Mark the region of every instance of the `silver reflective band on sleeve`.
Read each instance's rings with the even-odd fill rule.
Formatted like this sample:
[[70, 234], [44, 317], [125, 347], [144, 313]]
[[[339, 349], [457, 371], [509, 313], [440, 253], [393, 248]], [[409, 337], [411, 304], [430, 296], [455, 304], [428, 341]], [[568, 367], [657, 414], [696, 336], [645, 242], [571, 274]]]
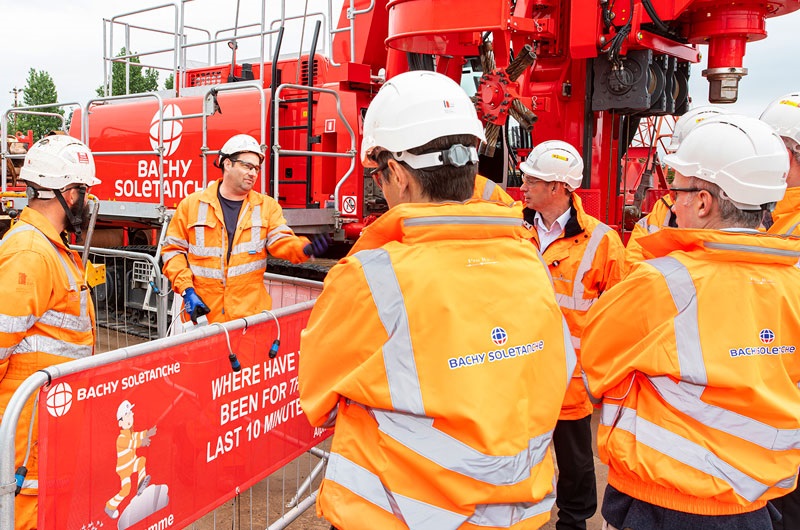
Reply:
[[236, 266], [229, 267], [227, 276], [230, 278], [258, 271], [262, 273], [265, 271], [267, 264], [266, 258]]
[[652, 266], [661, 273], [666, 282], [677, 311], [674, 321], [674, 328], [677, 351], [681, 373], [681, 380], [705, 386], [707, 382], [707, 376], [701, 347], [698, 320], [697, 295], [693, 280], [686, 267], [673, 257], [661, 257], [646, 262]]
[[456, 225], [484, 225], [507, 226], [522, 226], [522, 218], [504, 217], [472, 216], [431, 216], [429, 217], [420, 217], [403, 220], [403, 226], [428, 226], [449, 224]]
[[388, 253], [382, 249], [357, 252], [354, 256], [362, 265], [366, 280], [388, 338], [383, 347], [383, 354], [392, 402], [392, 407], [396, 410], [424, 416], [424, 409], [418, 375], [403, 296]]
[[167, 236], [164, 241], [164, 246], [177, 246], [183, 249], [188, 249], [189, 245], [188, 241], [172, 236]]
[[24, 338], [16, 348], [14, 353], [19, 354], [39, 352], [75, 359], [91, 356], [93, 350], [92, 346], [74, 344], [64, 341], [40, 335], [32, 335]]
[[26, 316], [13, 316], [0, 314], [0, 332], [5, 333], [17, 333], [24, 332], [31, 328], [36, 321], [36, 317], [32, 315]]
[[611, 230], [607, 225], [600, 223], [594, 229], [585, 249], [573, 280], [572, 296], [556, 293], [556, 299], [560, 307], [564, 309], [583, 311], [587, 311], [596, 300], [596, 298], [592, 298], [588, 299], [584, 298], [585, 288], [583, 282], [583, 278], [587, 272], [591, 269], [597, 250], [605, 234]]
[[633, 434], [638, 442], [703, 473], [721, 480], [729, 485], [738, 495], [751, 502], [755, 502], [772, 486], [784, 488], [791, 487], [796, 475], [783, 479], [774, 485], [766, 485], [745, 474], [703, 447], [668, 430], [638, 416], [635, 410], [604, 403], [601, 418], [602, 425], [610, 425]]
[[268, 248], [281, 239], [293, 236], [290, 228], [284, 224], [275, 228], [268, 233], [267, 244]]
[[187, 252], [183, 251], [170, 251], [172, 252], [167, 252], [163, 254], [162, 255], [162, 259], [164, 264], [165, 264], [175, 257], [179, 255], [187, 256]]
[[487, 180], [483, 190], [482, 197], [483, 200], [490, 200], [494, 191], [494, 190], [497, 185], [493, 180]]
[[38, 490], [38, 480], [31, 480], [25, 479], [22, 484], [21, 489], [33, 489]]
[[0, 360], [8, 358], [11, 354], [15, 352], [15, 351], [17, 347], [15, 344], [15, 346], [4, 348], [0, 348]]
[[190, 263], [190, 268], [194, 276], [212, 279], [216, 279], [223, 280], [223, 271], [217, 268], [203, 267], [198, 266]]
[[379, 429], [387, 435], [443, 468], [492, 485], [499, 486], [516, 484], [530, 478], [530, 469], [540, 464], [548, 454], [548, 446], [552, 436], [552, 431], [544, 433], [530, 440], [527, 448], [514, 455], [508, 456], [497, 456], [484, 454], [455, 439], [451, 436], [433, 427], [433, 419], [377, 409], [370, 409], [379, 425]]
[[48, 309], [39, 320], [40, 323], [73, 331], [80, 332], [86, 332], [91, 331], [92, 325], [90, 317], [86, 314], [79, 316]]
[[380, 478], [369, 471], [336, 453], [331, 453], [326, 472], [326, 479], [341, 485], [355, 494], [387, 512], [393, 514], [410, 529], [458, 529], [463, 523], [500, 528], [508, 528], [524, 520], [549, 511], [554, 504], [555, 496], [552, 492], [538, 503], [512, 503], [476, 505], [475, 512], [471, 515], [460, 514], [392, 492], [381, 482]]

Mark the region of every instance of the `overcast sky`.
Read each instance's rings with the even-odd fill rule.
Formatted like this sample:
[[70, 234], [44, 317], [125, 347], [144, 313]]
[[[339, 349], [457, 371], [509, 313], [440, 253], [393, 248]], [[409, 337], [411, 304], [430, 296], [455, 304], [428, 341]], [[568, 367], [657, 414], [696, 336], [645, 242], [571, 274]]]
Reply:
[[[119, 0], [72, 0], [68, 2], [54, 2], [50, 0], [0, 0], [0, 9], [4, 14], [1, 23], [4, 47], [0, 80], [0, 107], [4, 110], [13, 105], [12, 88], [24, 88], [29, 67], [47, 71], [55, 81], [60, 101], [76, 101], [84, 103], [94, 96], [94, 91], [103, 81], [103, 20], [149, 5], [159, 5], [167, 2]], [[758, 115], [771, 100], [789, 92], [800, 90], [800, 56], [798, 52], [800, 20], [800, 11], [788, 15], [767, 20], [768, 39], [748, 45], [744, 65], [750, 72], [741, 82], [739, 101], [733, 107], [737, 112]], [[234, 26], [236, 3], [217, 0], [197, 0], [187, 5], [187, 24], [216, 31]], [[152, 16], [139, 15], [125, 19], [134, 24], [170, 29], [172, 25], [172, 9], [162, 9]], [[695, 106], [707, 103], [708, 82], [700, 75], [705, 63], [692, 66], [691, 91]], [[137, 51], [172, 46], [164, 36], [155, 39], [133, 29], [132, 48]], [[259, 2], [243, 1], [239, 16], [240, 25], [258, 21]], [[304, 5], [304, 0], [288, 1], [287, 15], [299, 14]], [[318, 11], [327, 5], [327, 0], [309, 0], [309, 12]], [[243, 45], [239, 57], [257, 56], [257, 47]], [[116, 30], [113, 46], [116, 52], [124, 44], [122, 31]], [[219, 50], [220, 61], [229, 59], [229, 51], [222, 45]], [[142, 60], [166, 64], [166, 55]], [[206, 55], [198, 50], [194, 54], [195, 60], [205, 59]], [[274, 8], [271, 19], [279, 16], [278, 7]], [[279, 6], [278, 0], [268, 0], [270, 6]], [[167, 73], [162, 71], [159, 78], [162, 85]], [[221, 5], [230, 5], [230, 10], [221, 10]], [[342, 0], [334, 0], [334, 6], [341, 5]], [[703, 54], [707, 53], [707, 47], [700, 47]], [[294, 30], [299, 34], [299, 26]]]

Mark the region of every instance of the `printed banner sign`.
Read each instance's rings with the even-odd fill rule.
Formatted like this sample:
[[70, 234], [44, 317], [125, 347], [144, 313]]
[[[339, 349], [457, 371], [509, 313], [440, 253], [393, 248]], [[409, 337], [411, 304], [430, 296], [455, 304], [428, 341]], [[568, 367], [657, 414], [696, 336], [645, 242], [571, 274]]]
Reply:
[[232, 371], [224, 333], [64, 377], [42, 390], [39, 397], [40, 465], [39, 528], [87, 529], [96, 528], [182, 528], [274, 472], [330, 435], [331, 431], [311, 427], [300, 406], [298, 388], [299, 337], [308, 320], [310, 309], [280, 317], [281, 347], [276, 359], [267, 358], [277, 330], [274, 320], [230, 333], [231, 346], [243, 368], [237, 374]]

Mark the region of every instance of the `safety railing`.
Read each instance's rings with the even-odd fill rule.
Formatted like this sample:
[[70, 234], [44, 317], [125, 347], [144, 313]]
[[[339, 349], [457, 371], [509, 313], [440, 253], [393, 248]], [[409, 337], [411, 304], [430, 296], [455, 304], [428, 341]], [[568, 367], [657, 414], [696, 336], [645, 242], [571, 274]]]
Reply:
[[[34, 396], [38, 396], [39, 528], [51, 528], [116, 526], [121, 529], [142, 522], [150, 528], [184, 527], [209, 528], [213, 526], [282, 529], [313, 504], [327, 453], [318, 447], [331, 432], [311, 427], [300, 409], [297, 380], [299, 337], [315, 301], [311, 300], [225, 323], [200, 327], [184, 334], [134, 345], [43, 369], [26, 378], [10, 401], [0, 422], [0, 528], [14, 528], [15, 434], [23, 408]], [[287, 291], [284, 300], [316, 296], [321, 283], [290, 279], [281, 287]], [[118, 453], [119, 440], [134, 433], [133, 455]], [[275, 357], [267, 352], [276, 338], [282, 346]], [[237, 358], [241, 371], [233, 372], [229, 357]], [[280, 278], [269, 277], [273, 293]], [[131, 460], [132, 466], [120, 466], [121, 459]], [[268, 494], [278, 488], [281, 494]]]

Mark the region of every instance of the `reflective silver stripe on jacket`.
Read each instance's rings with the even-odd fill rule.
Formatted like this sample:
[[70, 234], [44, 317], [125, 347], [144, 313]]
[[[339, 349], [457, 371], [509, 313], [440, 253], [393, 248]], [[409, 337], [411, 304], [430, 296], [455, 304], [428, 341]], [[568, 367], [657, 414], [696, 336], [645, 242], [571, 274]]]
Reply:
[[573, 280], [572, 295], [567, 295], [556, 292], [556, 299], [560, 307], [564, 309], [583, 311], [587, 311], [597, 298], [592, 298], [588, 299], [584, 298], [585, 288], [583, 282], [583, 277], [591, 268], [598, 248], [605, 234], [612, 229], [606, 225], [600, 222], [594, 229], [585, 249]]
[[291, 229], [287, 225], [283, 224], [273, 229], [268, 233], [267, 246], [269, 247], [281, 239], [289, 237], [292, 237]]
[[438, 529], [456, 529], [465, 523], [481, 526], [508, 528], [522, 521], [550, 511], [555, 501], [555, 493], [548, 494], [540, 503], [494, 504], [477, 505], [474, 512], [471, 516], [457, 513], [389, 491], [382, 483], [378, 476], [336, 453], [331, 453], [326, 472], [326, 479], [339, 484], [376, 506], [389, 513], [393, 514], [411, 529], [433, 528]]
[[93, 349], [91, 345], [79, 345], [45, 336], [39, 335], [31, 335], [24, 338], [15, 349], [14, 353], [19, 354], [39, 352], [75, 359], [91, 356]]
[[228, 278], [230, 278], [258, 271], [264, 273], [267, 265], [266, 257], [256, 261], [235, 266], [228, 268]]
[[32, 315], [26, 316], [13, 316], [0, 314], [0, 332], [7, 333], [19, 333], [24, 332], [31, 328], [36, 321], [36, 317]]
[[176, 250], [163, 253], [162, 256], [163, 263], [166, 264], [170, 260], [178, 255], [182, 255], [186, 256], [189, 248], [189, 244], [186, 240], [171, 236], [167, 236], [164, 241], [164, 246], [175, 246], [180, 247], [181, 250]]
[[701, 398], [707, 384], [707, 377], [700, 340], [697, 305], [697, 295], [692, 278], [684, 265], [674, 258], [665, 257], [647, 261], [664, 276], [678, 312], [674, 320], [676, 343], [682, 380], [677, 383], [667, 376], [648, 377], [663, 399], [674, 407], [702, 424], [740, 438], [767, 449], [780, 451], [800, 448], [800, 429], [779, 429], [736, 412], [704, 402]]
[[200, 201], [198, 208], [198, 215], [195, 227], [195, 245], [200, 248], [206, 247], [205, 242], [205, 224], [207, 223], [208, 213], [208, 203]]
[[491, 199], [492, 195], [497, 184], [491, 180], [487, 180], [482, 194], [482, 199], [487, 201]]
[[190, 268], [194, 276], [198, 277], [223, 280], [223, 271], [218, 268], [204, 267], [195, 265], [190, 263]]
[[519, 226], [522, 226], [522, 218], [504, 217], [476, 216], [430, 216], [428, 217], [420, 217], [403, 220], [403, 226], [429, 226], [450, 224], [469, 225]]
[[668, 430], [637, 415], [636, 410], [605, 403], [602, 408], [601, 423], [633, 434], [638, 442], [703, 473], [721, 480], [729, 485], [740, 496], [751, 502], [758, 500], [770, 487], [791, 488], [794, 484], [796, 473], [771, 485], [764, 484], [745, 474], [701, 445], [688, 440]]

